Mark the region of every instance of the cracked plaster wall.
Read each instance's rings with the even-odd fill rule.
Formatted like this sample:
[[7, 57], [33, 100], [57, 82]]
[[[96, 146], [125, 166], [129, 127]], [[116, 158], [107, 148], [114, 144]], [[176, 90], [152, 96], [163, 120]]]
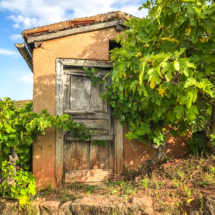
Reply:
[[[34, 49], [33, 54], [34, 79], [33, 98], [34, 111], [39, 112], [43, 109], [47, 109], [50, 114], [55, 115], [56, 113], [56, 71], [55, 64], [57, 58], [86, 59], [109, 60], [109, 40], [115, 40], [116, 36], [121, 33], [116, 31], [114, 27], [112, 28], [74, 35], [43, 42], [41, 48]], [[47, 186], [50, 179], [52, 182], [53, 186], [56, 186], [55, 175], [55, 131], [49, 128], [45, 136], [39, 136], [33, 145], [33, 172], [37, 179], [37, 186], [42, 188]]]

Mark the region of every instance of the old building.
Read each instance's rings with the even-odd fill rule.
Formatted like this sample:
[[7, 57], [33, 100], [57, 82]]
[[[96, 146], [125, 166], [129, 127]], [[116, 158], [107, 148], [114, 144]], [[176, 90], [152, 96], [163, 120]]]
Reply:
[[[102, 101], [98, 94], [98, 88], [93, 88], [90, 78], [86, 76], [85, 71], [82, 67], [97, 67], [101, 78], [112, 68], [112, 63], [109, 62], [109, 52], [111, 49], [119, 46], [115, 41], [116, 37], [121, 34], [125, 29], [124, 22], [133, 16], [117, 11], [85, 18], [75, 19], [23, 31], [22, 33], [25, 43], [16, 45], [18, 49], [28, 64], [34, 75], [33, 105], [34, 111], [39, 112], [45, 107], [51, 115], [70, 113], [76, 121], [84, 124], [88, 127], [102, 130], [92, 137], [96, 139], [106, 140], [108, 144], [106, 147], [94, 145], [90, 142], [82, 142], [76, 139], [71, 135], [65, 135], [62, 131], [48, 130], [45, 136], [39, 136], [33, 145], [33, 172], [37, 179], [37, 185], [40, 187], [46, 187], [51, 179], [54, 186], [62, 182], [68, 183], [75, 182], [92, 182], [105, 180], [110, 174], [121, 172], [125, 167], [134, 168], [142, 161], [149, 159], [156, 153], [143, 144], [135, 140], [130, 141], [124, 136], [128, 131], [128, 127], [123, 127], [117, 119], [113, 119], [110, 108], [107, 103]], [[175, 139], [169, 135], [167, 141], [170, 147], [167, 152], [167, 156], [180, 156], [188, 152], [188, 148], [184, 145], [188, 136]]]

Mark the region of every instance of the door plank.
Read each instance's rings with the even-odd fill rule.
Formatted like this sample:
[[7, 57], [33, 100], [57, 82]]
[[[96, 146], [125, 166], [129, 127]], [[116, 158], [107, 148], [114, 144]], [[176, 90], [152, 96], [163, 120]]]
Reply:
[[[64, 172], [63, 171], [63, 150], [64, 142], [63, 133], [63, 129], [60, 130], [56, 129], [56, 144], [55, 167], [55, 174], [57, 183], [61, 181], [63, 177]], [[56, 115], [62, 115], [63, 113], [63, 99], [64, 97], [63, 92], [63, 77], [62, 79], [63, 73], [63, 66], [59, 61], [57, 58], [56, 63]]]
[[69, 100], [70, 96], [70, 76], [68, 75], [63, 75], [64, 89], [64, 100], [63, 98], [64, 104], [64, 110], [67, 109], [71, 108], [70, 107], [70, 103], [69, 105], [70, 99]]
[[[107, 102], [104, 102], [102, 99], [99, 95], [99, 87], [100, 87], [98, 83], [96, 86], [97, 87], [91, 86], [90, 95], [91, 95], [89, 103], [89, 109], [95, 111], [100, 111], [104, 113], [107, 113]], [[103, 87], [104, 89], [104, 86]]]
[[115, 137], [115, 165], [116, 163], [115, 169], [115, 173], [119, 173], [123, 171], [124, 160], [123, 155], [123, 149], [124, 151], [123, 144], [123, 136], [124, 138], [123, 131], [123, 127], [120, 122], [120, 119], [115, 119], [114, 121]]
[[109, 169], [114, 169], [114, 152], [115, 154], [114, 147], [114, 142], [112, 141], [108, 141], [109, 143], [108, 142], [108, 147], [109, 153], [108, 151], [109, 159], [108, 157], [109, 161]]
[[103, 130], [108, 130], [108, 121], [106, 120], [89, 120], [79, 119], [75, 119], [74, 122], [82, 124], [83, 124], [87, 127], [85, 128], [88, 128]]
[[69, 183], [84, 182], [90, 182], [105, 181], [109, 178], [110, 178], [113, 173], [113, 169], [92, 169], [90, 170], [79, 170], [69, 171], [65, 172], [65, 183]]
[[[109, 135], [103, 136], [98, 135], [96, 136], [95, 134], [94, 137], [93, 135], [91, 139], [92, 141], [95, 140], [107, 140], [105, 141], [113, 140], [113, 135]], [[65, 138], [65, 140], [76, 141], [76, 140], [80, 140], [81, 139], [75, 138], [71, 135], [66, 135]]]
[[90, 146], [90, 169], [108, 169], [108, 144], [105, 145], [107, 146], [94, 145], [91, 141]]
[[87, 110], [89, 110], [90, 91], [91, 89], [91, 81], [89, 77], [74, 76], [70, 76], [71, 78], [71, 82], [70, 91], [71, 89], [70, 98], [70, 109], [74, 111]]
[[73, 119], [108, 119], [109, 121], [110, 117], [109, 114], [100, 113], [96, 113], [95, 111], [95, 113], [92, 111], [76, 111], [68, 110], [64, 110], [64, 113], [71, 114]]
[[83, 111], [82, 110], [80, 111], [66, 110], [64, 110], [64, 113], [67, 113], [75, 115], [76, 113], [76, 115], [79, 114], [96, 114], [96, 112], [92, 111], [87, 111], [89, 110]]
[[[86, 70], [79, 68], [73, 68], [75, 69], [71, 68], [73, 69], [66, 69], [64, 70], [64, 74], [69, 75], [85, 76], [87, 76], [86, 74]], [[99, 72], [95, 74], [95, 76], [103, 78], [109, 71], [110, 70], [102, 70], [98, 69], [97, 71]]]
[[89, 169], [89, 142], [79, 141], [65, 141], [64, 144], [64, 169], [65, 171], [74, 170], [85, 170]]

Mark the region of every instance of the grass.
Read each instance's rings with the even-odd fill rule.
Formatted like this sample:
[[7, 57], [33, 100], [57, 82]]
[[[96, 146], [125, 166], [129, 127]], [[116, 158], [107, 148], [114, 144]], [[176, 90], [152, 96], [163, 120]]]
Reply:
[[39, 191], [35, 198], [39, 201], [44, 199], [47, 200], [59, 200], [63, 202], [76, 199], [78, 196], [95, 195], [111, 195], [120, 196], [125, 199], [126, 203], [133, 196], [140, 196], [144, 195], [152, 197], [154, 210], [165, 215], [170, 215], [185, 214], [189, 207], [193, 207], [194, 202], [198, 202], [197, 207], [202, 208], [202, 198], [205, 196], [211, 195], [215, 197], [215, 157], [202, 157], [190, 155], [182, 159], [169, 159], [157, 169], [153, 172], [152, 179], [145, 177], [144, 179], [140, 180], [135, 183], [129, 180], [129, 172], [119, 175], [114, 179], [96, 184], [82, 184], [76, 183], [65, 185], [63, 189], [57, 189], [50, 186], [45, 191]]

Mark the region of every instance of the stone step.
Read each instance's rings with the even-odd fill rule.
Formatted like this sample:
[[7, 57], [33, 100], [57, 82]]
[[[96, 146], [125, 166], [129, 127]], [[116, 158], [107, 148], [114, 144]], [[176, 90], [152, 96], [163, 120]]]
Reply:
[[114, 196], [83, 196], [85, 197], [80, 197], [74, 200], [75, 201], [70, 201], [63, 203], [59, 201], [50, 201], [38, 202], [32, 203], [31, 208], [28, 212], [19, 209], [20, 207], [18, 201], [12, 201], [0, 202], [0, 209], [1, 215], [109, 215], [153, 215], [152, 200], [150, 197], [145, 196], [129, 198], [125, 196], [125, 198]]

